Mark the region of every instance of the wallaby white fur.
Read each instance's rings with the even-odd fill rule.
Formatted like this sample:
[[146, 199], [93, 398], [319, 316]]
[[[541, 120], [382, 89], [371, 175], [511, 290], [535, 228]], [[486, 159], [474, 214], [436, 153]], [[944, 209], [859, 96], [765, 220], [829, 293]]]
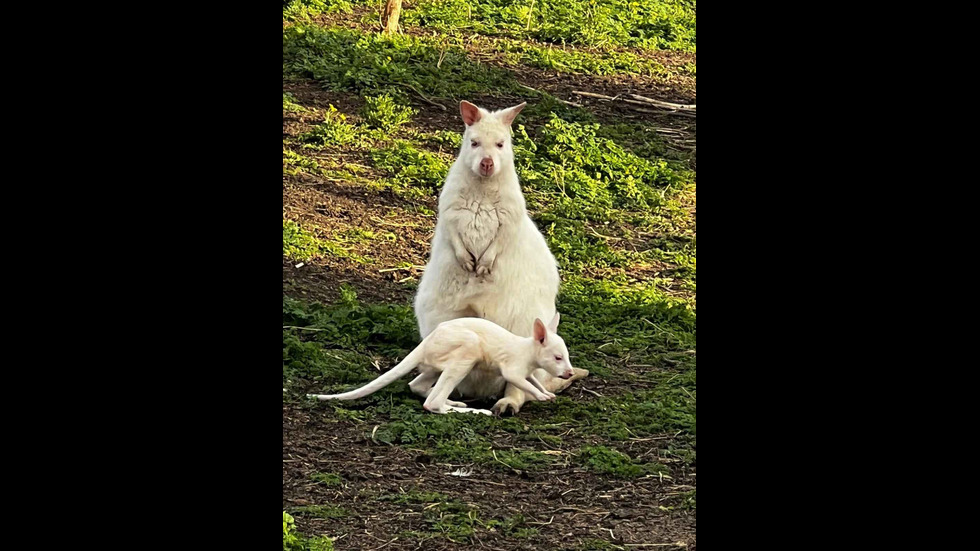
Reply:
[[498, 376], [541, 401], [550, 400], [556, 396], [532, 375], [537, 369], [564, 379], [571, 379], [574, 375], [564, 340], [556, 334], [559, 318], [557, 312], [547, 326], [539, 319], [533, 320], [533, 336], [520, 337], [487, 320], [478, 318], [460, 318], [442, 323], [395, 367], [359, 389], [336, 395], [309, 395], [322, 400], [352, 400], [371, 394], [418, 367], [421, 374], [409, 384], [414, 393], [426, 397], [423, 408], [433, 413], [467, 412], [491, 415], [489, 410], [469, 408], [465, 403], [448, 400], [450, 393], [474, 370]]
[[[557, 264], [544, 238], [528, 215], [515, 168], [511, 137], [511, 124], [526, 103], [491, 113], [464, 100], [459, 107], [466, 126], [459, 155], [450, 170], [439, 199], [439, 212], [429, 260], [420, 282], [414, 305], [421, 335], [424, 339], [442, 322], [464, 317], [484, 318], [519, 336], [530, 337], [535, 318], [550, 319], [554, 314], [559, 282]], [[525, 400], [521, 387], [492, 372], [474, 369], [456, 388], [463, 397], [482, 398], [504, 395], [493, 407], [494, 412], [503, 413], [510, 407], [516, 415]], [[561, 381], [542, 371], [535, 376], [551, 391], [564, 389], [574, 380], [587, 376], [588, 370], [576, 369], [572, 380]]]

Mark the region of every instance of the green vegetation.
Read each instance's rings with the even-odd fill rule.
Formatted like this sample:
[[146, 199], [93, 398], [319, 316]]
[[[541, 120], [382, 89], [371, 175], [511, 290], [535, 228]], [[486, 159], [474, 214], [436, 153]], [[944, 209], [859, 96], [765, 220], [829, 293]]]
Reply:
[[376, 167], [391, 174], [387, 182], [397, 192], [406, 197], [418, 197], [434, 195], [444, 182], [452, 162], [444, 156], [418, 149], [409, 142], [398, 140], [390, 146], [371, 151], [370, 155]]
[[331, 105], [326, 114], [324, 121], [316, 126], [308, 132], [299, 136], [299, 140], [308, 144], [319, 145], [349, 145], [357, 142], [357, 129], [352, 125], [346, 122], [346, 115], [338, 112], [336, 108]]
[[675, 49], [685, 51], [696, 51], [695, 0], [653, 0], [642, 2], [623, 0], [590, 0], [582, 2], [571, 2], [559, 0], [421, 0], [418, 4], [404, 12], [402, 22], [407, 25], [422, 25], [449, 34], [474, 33], [536, 39], [549, 42], [604, 46], [614, 45], [656, 49]]
[[610, 449], [604, 446], [586, 446], [581, 449], [577, 460], [589, 470], [622, 478], [635, 478], [649, 473], [657, 474], [668, 471], [664, 466], [656, 463], [639, 464], [632, 461], [629, 456], [615, 450]]
[[300, 112], [300, 113], [309, 111], [304, 107], [296, 103], [294, 98], [292, 94], [288, 93], [283, 93], [283, 111], [286, 112]]
[[321, 241], [308, 232], [300, 228], [295, 222], [288, 220], [283, 220], [283, 255], [294, 260], [307, 261], [320, 254], [324, 247]]
[[413, 115], [418, 112], [414, 109], [397, 104], [389, 94], [365, 98], [365, 106], [361, 113], [368, 126], [389, 132], [410, 121]]
[[326, 505], [310, 505], [312, 506], [295, 507], [290, 510], [293, 514], [304, 516], [308, 516], [326, 519], [331, 519], [345, 517], [350, 512], [343, 508]]
[[312, 25], [295, 25], [283, 29], [283, 72], [290, 76], [310, 78], [330, 89], [380, 94], [386, 93], [404, 102], [413, 86], [438, 97], [455, 97], [482, 94], [489, 90], [523, 92], [508, 71], [472, 62], [463, 48], [443, 46], [425, 39], [411, 36], [395, 36], [390, 38], [375, 34], [340, 28], [325, 29]]
[[[283, 246], [284, 258], [324, 267], [324, 281], [331, 281], [340, 258], [343, 271], [368, 273], [361, 298], [345, 284], [332, 304], [283, 296], [283, 398], [286, 408], [319, 432], [337, 429], [376, 457], [409, 455], [427, 468], [418, 483], [384, 495], [372, 477], [366, 481], [331, 462], [310, 466], [297, 481], [313, 496], [305, 507], [284, 508], [284, 551], [333, 548], [329, 538], [307, 539], [296, 531], [290, 512], [300, 518], [302, 528], [348, 524], [362, 513], [352, 495], [369, 496], [382, 510], [408, 512], [411, 523], [390, 534], [412, 542], [435, 538], [472, 546], [520, 548], [519, 539], [565, 532], [568, 522], [542, 514], [531, 519], [486, 505], [474, 491], [450, 491], [446, 474], [460, 468], [485, 481], [494, 477], [621, 486], [643, 486], [665, 516], [696, 516], [696, 413], [696, 174], [690, 153], [697, 130], [693, 119], [670, 129], [574, 98], [566, 90], [627, 91], [637, 83], [691, 90], [696, 76], [696, 4], [694, 0], [420, 0], [406, 4], [401, 19], [406, 33], [387, 38], [377, 33], [379, 3], [362, 0], [291, 0], [284, 3], [283, 50], [284, 194], [297, 193], [308, 206], [323, 192], [343, 199], [305, 214], [284, 207]], [[563, 279], [557, 305], [572, 364], [591, 373], [552, 402], [528, 402], [517, 417], [427, 414], [407, 386], [408, 377], [352, 403], [307, 400], [306, 392], [342, 392], [366, 383], [394, 365], [419, 343], [409, 296], [425, 258], [417, 255], [435, 223], [436, 199], [462, 140], [456, 105], [463, 98], [492, 109], [529, 102], [514, 125], [515, 162], [530, 213], [557, 258]], [[624, 549], [598, 532], [566, 542], [567, 549]], [[398, 295], [372, 292], [381, 272]], [[375, 209], [350, 217], [332, 204]], [[380, 250], [413, 251], [393, 259]], [[336, 469], [341, 475], [311, 468]]]
[[334, 551], [333, 543], [330, 539], [325, 537], [307, 538], [300, 533], [296, 531], [294, 517], [283, 511], [283, 551]]
[[312, 233], [302, 228], [296, 223], [290, 220], [283, 220], [283, 255], [291, 260], [306, 261], [326, 254], [346, 258], [359, 263], [366, 263], [369, 259], [353, 253], [339, 244], [331, 241], [318, 238]]
[[319, 15], [339, 12], [346, 13], [350, 13], [354, 5], [359, 4], [364, 4], [363, 0], [288, 0], [284, 2], [283, 15], [284, 21], [303, 21]]
[[325, 473], [315, 472], [310, 475], [311, 480], [327, 487], [335, 487], [339, 486], [343, 483], [343, 479], [339, 475], [331, 473]]

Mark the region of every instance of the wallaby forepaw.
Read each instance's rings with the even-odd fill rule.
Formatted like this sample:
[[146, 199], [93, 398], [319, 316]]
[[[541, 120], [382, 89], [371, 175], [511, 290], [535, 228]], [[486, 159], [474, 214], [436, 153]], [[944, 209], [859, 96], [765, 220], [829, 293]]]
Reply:
[[476, 259], [470, 254], [468, 253], [464, 255], [458, 255], [457, 259], [460, 265], [465, 271], [470, 272], [474, 272], [476, 267], [477, 263]]

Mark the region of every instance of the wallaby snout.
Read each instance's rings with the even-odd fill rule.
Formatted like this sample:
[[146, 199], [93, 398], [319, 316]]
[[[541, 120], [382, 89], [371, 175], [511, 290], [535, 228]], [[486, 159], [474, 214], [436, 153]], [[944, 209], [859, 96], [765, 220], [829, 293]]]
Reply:
[[485, 177], [489, 176], [493, 173], [494, 167], [494, 163], [492, 157], [486, 157], [481, 160], [480, 165], [480, 171], [481, 175]]
[[562, 379], [570, 379], [573, 375], [574, 374], [572, 370], [568, 369], [561, 376]]

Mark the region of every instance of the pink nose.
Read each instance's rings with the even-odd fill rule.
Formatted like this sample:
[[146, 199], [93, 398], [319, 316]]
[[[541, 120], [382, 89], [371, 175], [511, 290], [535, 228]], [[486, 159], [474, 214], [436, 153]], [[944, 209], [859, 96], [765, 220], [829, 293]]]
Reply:
[[488, 157], [481, 160], [480, 164], [481, 172], [482, 172], [488, 175], [493, 171], [494, 165], [492, 158]]

